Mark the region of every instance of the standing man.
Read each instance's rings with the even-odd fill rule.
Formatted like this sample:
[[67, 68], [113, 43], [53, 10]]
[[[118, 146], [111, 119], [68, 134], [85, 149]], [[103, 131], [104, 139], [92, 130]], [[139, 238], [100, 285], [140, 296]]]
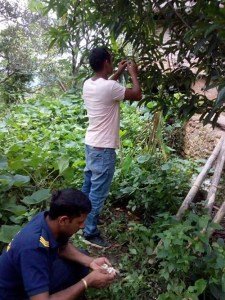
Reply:
[[[91, 210], [91, 204], [88, 198], [80, 191], [72, 189], [64, 189], [53, 194], [49, 211], [41, 212], [20, 231], [9, 245], [4, 253], [0, 257], [0, 300], [46, 300], [55, 299], [59, 300], [86, 299], [83, 295], [85, 290], [89, 287], [101, 288], [110, 284], [115, 279], [115, 273], [110, 274], [101, 268], [103, 264], [111, 265], [105, 257], [97, 258], [90, 257], [81, 252], [77, 249], [69, 242], [69, 238], [76, 232], [84, 226], [84, 222], [87, 215]], [[89, 274], [89, 267], [92, 271]]]
[[[113, 65], [112, 56], [105, 47], [95, 48], [91, 51], [89, 59], [90, 65], [94, 73], [93, 77], [85, 81], [83, 88], [83, 97], [87, 112], [89, 123], [85, 138], [85, 145], [86, 165], [85, 169], [84, 182], [82, 190], [89, 198], [92, 204], [92, 209], [85, 222], [84, 235], [85, 239], [91, 243], [103, 247], [109, 247], [110, 245], [107, 241], [103, 240], [97, 227], [99, 220], [99, 214], [103, 207], [106, 198], [109, 192], [115, 168], [116, 156], [115, 149], [119, 147], [120, 102], [123, 100], [141, 100], [141, 89], [137, 77], [137, 67], [135, 63], [131, 62], [121, 61], [115, 74], [109, 79], [113, 72]], [[125, 88], [116, 81], [126, 68], [127, 68], [133, 84], [133, 88]]]

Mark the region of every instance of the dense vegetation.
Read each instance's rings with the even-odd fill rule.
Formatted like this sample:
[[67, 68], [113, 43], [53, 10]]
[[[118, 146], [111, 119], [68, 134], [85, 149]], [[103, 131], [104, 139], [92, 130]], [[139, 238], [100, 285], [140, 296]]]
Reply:
[[[224, 87], [223, 67], [224, 31], [224, 9], [222, 1], [199, 1], [188, 10], [183, 1], [52, 1], [29, 1], [29, 7], [22, 10], [19, 6], [0, 0], [1, 17], [7, 25], [0, 33], [0, 70], [2, 77], [0, 84], [0, 247], [1, 251], [20, 228], [39, 211], [48, 208], [51, 190], [70, 186], [80, 188], [83, 180], [84, 156], [84, 136], [87, 125], [87, 119], [81, 96], [82, 81], [89, 75], [86, 56], [90, 47], [99, 43], [108, 45], [115, 54], [115, 63], [124, 56], [138, 59], [141, 67], [140, 77], [145, 97], [138, 106], [127, 101], [121, 105], [121, 146], [118, 151], [116, 171], [107, 204], [103, 212], [106, 225], [102, 229], [114, 246], [106, 253], [120, 271], [120, 275], [115, 283], [105, 290], [88, 292], [91, 299], [143, 299], [176, 300], [187, 299], [225, 299], [225, 248], [223, 239], [210, 239], [208, 235], [202, 232], [203, 228], [215, 228], [199, 203], [179, 222], [173, 217], [179, 207], [199, 170], [202, 162], [189, 160], [181, 156], [183, 127], [185, 121], [196, 111], [201, 113], [206, 122], [214, 118], [214, 123], [223, 109]], [[213, 84], [219, 87], [220, 93], [216, 102], [210, 102], [204, 97], [196, 94], [189, 88], [203, 69], [208, 87]], [[162, 62], [177, 51], [177, 66], [167, 67]], [[163, 36], [168, 29], [172, 38], [164, 44]], [[159, 240], [163, 241], [154, 257], [153, 252]], [[84, 246], [79, 234], [75, 239], [76, 244]], [[185, 58], [190, 64], [184, 68], [180, 65]], [[125, 84], [129, 84], [126, 74], [121, 80]], [[197, 73], [192, 73], [191, 67], [197, 68]], [[66, 56], [59, 55], [59, 51], [64, 52]], [[197, 60], [192, 60], [194, 54]]]
[[[152, 149], [148, 144], [149, 133], [152, 129], [152, 114], [146, 109], [141, 110], [132, 105], [124, 104], [122, 110], [121, 136], [122, 146], [118, 155], [118, 163], [110, 198], [104, 214], [107, 225], [104, 229], [109, 237], [119, 245], [120, 253], [118, 257], [118, 247], [112, 248], [111, 253], [113, 260], [121, 271], [121, 277], [115, 285], [100, 293], [90, 293], [94, 299], [134, 299], [138, 297], [142, 299], [155, 299], [160, 295], [160, 299], [181, 299], [185, 297], [194, 299], [205, 290], [206, 294], [222, 295], [223, 291], [224, 247], [222, 241], [216, 242], [211, 246], [208, 238], [199, 232], [210, 222], [208, 217], [198, 217], [193, 214], [188, 215], [182, 223], [176, 221], [172, 216], [178, 208], [188, 189], [192, 176], [197, 170], [197, 164], [179, 157], [168, 146], [166, 158], [159, 148]], [[84, 161], [83, 140], [87, 120], [79, 93], [64, 94], [56, 99], [40, 95], [14, 107], [6, 108], [1, 115], [1, 158], [0, 162], [1, 202], [1, 221], [0, 240], [3, 244], [8, 243], [16, 232], [38, 211], [45, 208], [48, 202], [51, 189], [72, 186], [80, 187], [82, 183]], [[156, 264], [150, 265], [148, 261], [159, 238], [163, 240], [163, 244], [158, 251]], [[116, 218], [116, 207], [120, 207], [120, 212]], [[129, 217], [128, 211], [134, 214]]]

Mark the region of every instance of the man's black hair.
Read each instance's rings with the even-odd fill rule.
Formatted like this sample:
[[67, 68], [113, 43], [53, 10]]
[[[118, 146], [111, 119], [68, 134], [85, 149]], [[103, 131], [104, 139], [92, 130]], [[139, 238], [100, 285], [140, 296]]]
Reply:
[[78, 217], [82, 215], [80, 214], [88, 214], [91, 210], [91, 203], [87, 196], [82, 192], [78, 190], [72, 188], [69, 188], [61, 190], [52, 193], [52, 197], [50, 205], [49, 213], [49, 217], [53, 220], [57, 219], [59, 216]]
[[106, 47], [100, 47], [92, 49], [89, 57], [89, 61], [90, 65], [94, 72], [98, 72], [102, 70], [103, 66], [103, 65], [106, 60], [110, 62], [111, 58], [111, 56], [109, 52]]

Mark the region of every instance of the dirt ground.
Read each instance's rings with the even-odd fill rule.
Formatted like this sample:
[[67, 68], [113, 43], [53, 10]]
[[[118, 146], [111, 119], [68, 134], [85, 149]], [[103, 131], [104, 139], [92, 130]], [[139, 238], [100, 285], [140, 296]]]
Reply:
[[[195, 159], [193, 160], [200, 159], [208, 159], [219, 140], [221, 136], [225, 134], [225, 114], [222, 114], [218, 120], [218, 126], [213, 129], [211, 125], [203, 126], [199, 119], [200, 116], [196, 115], [186, 124], [185, 128], [185, 132], [183, 146], [183, 152], [185, 157]], [[216, 211], [225, 200], [225, 196], [224, 192], [225, 186], [225, 171], [223, 171], [219, 186], [216, 195], [216, 199], [214, 208]], [[206, 193], [211, 183], [211, 178], [208, 174], [202, 186]]]
[[[196, 159], [201, 158], [208, 158], [222, 135], [225, 131], [225, 114], [222, 114], [218, 120], [218, 126], [213, 129], [211, 125], [203, 126], [199, 120], [200, 116], [198, 115], [193, 116], [186, 125], [185, 128], [184, 147], [183, 145], [184, 156], [188, 158], [192, 158]], [[191, 88], [197, 93], [205, 95], [209, 99], [213, 101], [217, 96], [218, 92], [216, 88], [211, 89], [206, 91], [204, 90], [205, 82], [204, 78], [200, 78]]]
[[183, 149], [185, 157], [192, 158], [196, 159], [201, 158], [205, 159], [209, 157], [216, 145], [220, 138], [225, 132], [225, 115], [221, 115], [218, 121], [219, 126], [214, 128], [210, 125], [203, 126], [199, 120], [200, 116], [195, 114], [186, 125], [185, 128], [184, 144]]

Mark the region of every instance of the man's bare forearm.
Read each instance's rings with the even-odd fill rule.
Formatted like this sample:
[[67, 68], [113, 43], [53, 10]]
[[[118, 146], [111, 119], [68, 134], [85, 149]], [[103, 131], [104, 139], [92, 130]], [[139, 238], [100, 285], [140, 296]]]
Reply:
[[137, 78], [137, 75], [136, 74], [132, 74], [131, 77], [132, 82], [133, 86], [132, 88], [136, 93], [140, 93], [141, 95], [141, 89], [140, 84]]
[[123, 73], [116, 71], [110, 78], [110, 80], [114, 80], [117, 81], [121, 75]]
[[49, 292], [42, 293], [38, 295], [34, 296], [31, 297], [30, 300], [72, 300], [79, 299], [79, 298], [84, 292], [86, 288], [83, 282], [81, 281], [79, 281], [79, 282], [73, 285], [68, 288], [58, 292], [51, 295], [49, 295]]
[[141, 100], [142, 96], [141, 88], [139, 82], [137, 78], [137, 74], [135, 73], [131, 73], [131, 79], [133, 84], [132, 88], [127, 88], [125, 91], [124, 101], [125, 100], [130, 100], [137, 101]]

